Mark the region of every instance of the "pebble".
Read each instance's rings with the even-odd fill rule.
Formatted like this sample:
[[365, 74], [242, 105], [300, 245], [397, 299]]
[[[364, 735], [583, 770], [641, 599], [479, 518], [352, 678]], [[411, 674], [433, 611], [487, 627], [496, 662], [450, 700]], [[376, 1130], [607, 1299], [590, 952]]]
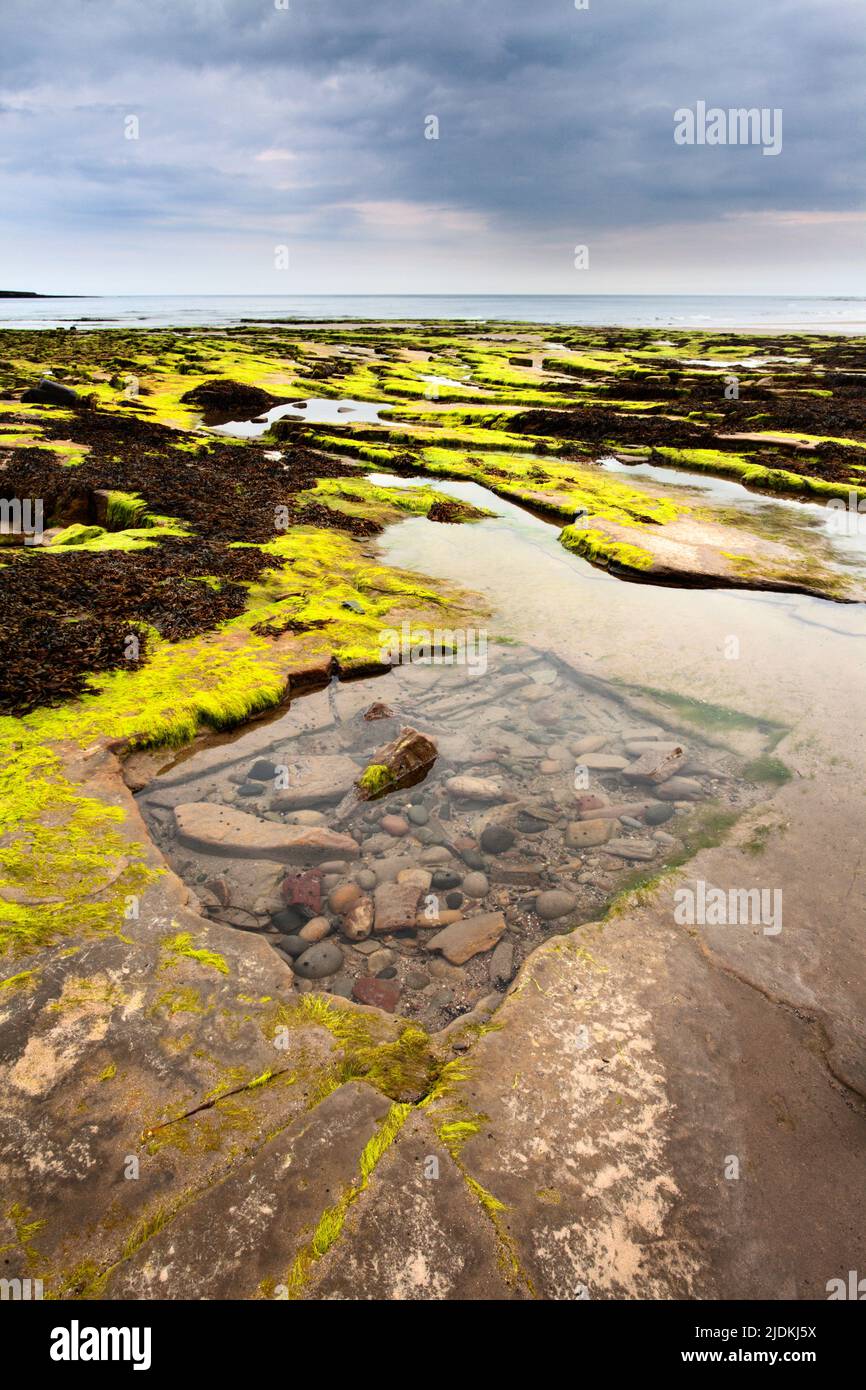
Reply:
[[485, 861], [483, 856], [475, 849], [466, 849], [462, 851], [462, 858], [467, 867], [474, 870], [483, 870], [485, 866]]
[[606, 746], [609, 738], [605, 735], [593, 735], [583, 737], [569, 744], [570, 752], [575, 756], [581, 756], [597, 752]]
[[498, 825], [489, 825], [483, 831], [480, 838], [481, 849], [486, 853], [496, 855], [507, 851], [514, 845], [516, 837], [513, 832], [506, 827]]
[[347, 912], [343, 919], [342, 926], [342, 931], [348, 940], [356, 942], [365, 940], [370, 934], [372, 930], [375, 910], [372, 898], [364, 896]]
[[573, 911], [577, 904], [574, 895], [563, 890], [553, 889], [538, 894], [535, 900], [535, 912], [543, 920], [555, 920]]
[[401, 837], [409, 833], [410, 826], [408, 821], [400, 816], [390, 814], [383, 817], [380, 823], [382, 830], [392, 837]]
[[516, 824], [518, 831], [524, 834], [533, 835], [541, 833], [548, 827], [546, 822], [535, 817], [528, 813], [520, 812], [516, 819]]
[[328, 898], [328, 905], [331, 911], [337, 914], [344, 914], [351, 910], [361, 898], [362, 894], [361, 887], [356, 883], [346, 883], [338, 886], [331, 892]]
[[464, 895], [460, 890], [446, 893], [445, 900], [447, 908], [452, 909], [457, 909], [461, 908], [464, 902]]
[[309, 947], [310, 943], [303, 940], [299, 935], [285, 935], [277, 944], [279, 949], [292, 958], [302, 955]]
[[459, 873], [450, 869], [437, 869], [432, 873], [431, 885], [434, 889], [441, 890], [453, 889], [459, 887], [463, 880], [463, 876]]
[[270, 761], [263, 759], [259, 759], [252, 765], [247, 775], [249, 780], [259, 782], [267, 782], [271, 780], [276, 776], [277, 770], [276, 766]]
[[271, 915], [271, 921], [278, 931], [287, 935], [295, 935], [307, 920], [307, 916], [301, 909], [294, 907], [287, 907]]
[[368, 956], [367, 964], [369, 973], [377, 976], [381, 971], [393, 966], [396, 959], [395, 953], [391, 949], [379, 947]]
[[298, 936], [306, 942], [315, 943], [324, 939], [332, 931], [332, 924], [326, 917], [320, 916], [311, 919], [300, 929]]
[[514, 972], [514, 948], [511, 942], [502, 940], [494, 949], [489, 964], [489, 976], [492, 983], [499, 985], [508, 983], [512, 979]]
[[328, 987], [328, 993], [341, 997], [347, 998], [351, 998], [354, 981], [353, 977], [346, 972], [340, 972], [329, 980]]
[[435, 865], [438, 864], [447, 863], [452, 857], [450, 852], [445, 846], [434, 845], [423, 849], [419, 857], [422, 863]]
[[702, 784], [694, 779], [678, 776], [671, 779], [659, 786], [653, 788], [655, 795], [664, 800], [676, 800], [683, 799], [692, 800], [702, 798], [705, 794]]
[[304, 979], [321, 979], [337, 973], [343, 965], [343, 955], [338, 945], [330, 941], [323, 941], [309, 947], [304, 953], [296, 958], [294, 966], [295, 974]]
[[381, 980], [372, 976], [366, 976], [355, 981], [352, 991], [352, 996], [357, 1002], [370, 1006], [377, 1007], [391, 1013], [395, 1012], [400, 996], [400, 987], [395, 981], [387, 980]]
[[360, 869], [356, 875], [356, 882], [363, 890], [368, 891], [372, 890], [376, 885], [378, 881], [377, 876], [371, 869]]
[[425, 826], [429, 820], [429, 811], [423, 805], [417, 804], [412, 804], [407, 807], [406, 813], [410, 821], [417, 826]]
[[406, 988], [413, 990], [421, 990], [427, 987], [430, 982], [429, 976], [425, 972], [415, 969], [410, 969], [407, 973], [405, 978]]
[[581, 760], [583, 766], [592, 771], [608, 772], [621, 771], [628, 767], [630, 762], [625, 758], [603, 753], [589, 753], [582, 756]]
[[487, 876], [482, 872], [473, 871], [464, 877], [462, 887], [464, 894], [470, 898], [481, 899], [489, 893], [489, 884]]
[[237, 795], [243, 797], [256, 797], [260, 796], [264, 793], [265, 788], [261, 783], [255, 782], [248, 782], [239, 786], [237, 790]]
[[644, 813], [644, 820], [647, 825], [656, 826], [663, 824], [669, 820], [676, 814], [675, 809], [671, 804], [658, 803], [648, 806]]
[[445, 786], [450, 796], [460, 799], [465, 799], [483, 802], [498, 802], [505, 799], [505, 795], [500, 784], [490, 779], [477, 778], [469, 776], [458, 776], [447, 780]]
[[396, 880], [398, 884], [411, 884], [418, 887], [425, 892], [430, 888], [434, 875], [428, 870], [420, 868], [407, 868], [399, 871]]
[[284, 818], [285, 823], [289, 824], [311, 826], [319, 826], [326, 823], [326, 819], [323, 813], [308, 809], [296, 811], [286, 814]]
[[644, 828], [644, 824], [640, 821], [631, 816], [624, 815], [619, 818], [622, 825], [632, 829], [640, 830]]

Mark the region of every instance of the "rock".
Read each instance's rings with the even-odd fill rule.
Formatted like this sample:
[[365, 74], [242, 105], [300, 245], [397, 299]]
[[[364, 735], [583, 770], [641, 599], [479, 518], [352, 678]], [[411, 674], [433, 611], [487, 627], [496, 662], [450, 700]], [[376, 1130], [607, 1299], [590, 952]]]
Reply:
[[77, 392], [71, 388], [44, 376], [35, 387], [30, 388], [23, 393], [21, 398], [23, 402], [73, 407], [79, 404], [81, 398]]
[[[435, 762], [438, 752], [436, 744], [425, 735], [410, 727], [404, 727], [397, 738], [377, 750], [355, 783], [357, 794], [362, 800], [374, 800], [386, 794], [415, 784], [425, 777]], [[350, 808], [341, 806], [338, 814]]]
[[510, 982], [514, 973], [514, 948], [511, 942], [502, 940], [495, 948], [491, 957], [488, 969], [491, 982], [497, 985], [502, 985]]
[[373, 870], [377, 883], [395, 882], [399, 874], [403, 869], [416, 867], [411, 858], [406, 855], [401, 856], [393, 856], [380, 859], [375, 863]]
[[406, 813], [411, 823], [415, 825], [422, 826], [426, 825], [429, 820], [429, 811], [422, 805], [413, 804], [407, 807]]
[[429, 973], [438, 979], [444, 979], [458, 985], [465, 982], [465, 973], [462, 968], [451, 964], [446, 960], [437, 957], [429, 962]]
[[468, 848], [461, 851], [462, 858], [467, 867], [474, 870], [483, 870], [485, 867], [485, 859], [476, 849]]
[[462, 889], [465, 895], [471, 898], [478, 899], [484, 898], [489, 893], [489, 883], [485, 873], [473, 871], [465, 876], [462, 883]]
[[237, 789], [237, 795], [241, 797], [257, 797], [263, 795], [265, 789], [260, 783], [254, 782], [248, 782], [240, 785]]
[[607, 735], [590, 735], [573, 741], [568, 745], [571, 753], [576, 757], [583, 757], [587, 754], [593, 754], [604, 748], [609, 740]]
[[595, 846], [602, 844], [609, 839], [612, 831], [612, 819], [596, 818], [588, 820], [572, 821], [567, 824], [565, 832], [565, 843], [567, 847], [577, 849]]
[[365, 895], [354, 904], [344, 916], [341, 925], [341, 930], [344, 936], [351, 942], [361, 942], [371, 935], [373, 927], [375, 909], [373, 899]]
[[543, 921], [554, 920], [567, 915], [574, 910], [577, 904], [576, 898], [570, 893], [560, 889], [553, 889], [539, 893], [535, 901], [535, 912]]
[[219, 907], [210, 914], [217, 921], [241, 930], [258, 930], [261, 924], [254, 914], [243, 909], [228, 907], [229, 908]]
[[415, 926], [419, 900], [421, 895], [417, 885], [386, 882], [376, 887], [374, 895], [375, 907], [374, 930], [378, 934]]
[[300, 930], [298, 934], [300, 938], [309, 943], [316, 943], [328, 936], [332, 929], [332, 923], [325, 917], [320, 916], [310, 919]]
[[616, 857], [628, 860], [648, 861], [654, 858], [658, 851], [656, 845], [650, 841], [644, 841], [624, 839], [611, 839], [603, 847], [603, 852]]
[[366, 891], [370, 891], [375, 887], [378, 880], [375, 873], [369, 869], [360, 869], [356, 875], [356, 881], [359, 886]]
[[642, 816], [650, 803], [645, 801], [637, 801], [635, 802], [622, 802], [605, 805], [597, 808], [592, 812], [581, 815], [581, 820], [606, 819], [615, 820], [624, 815], [630, 815], [635, 817]]
[[338, 945], [330, 941], [322, 941], [309, 947], [295, 959], [294, 967], [295, 973], [303, 979], [321, 979], [337, 973], [343, 966], [343, 955]]
[[429, 976], [423, 971], [415, 969], [411, 969], [406, 973], [405, 982], [407, 988], [413, 990], [423, 990], [430, 982]]
[[270, 803], [272, 810], [292, 810], [339, 801], [352, 787], [359, 770], [356, 762], [343, 754], [296, 757], [286, 764], [289, 785], [275, 792]]
[[282, 951], [293, 959], [302, 955], [310, 948], [310, 943], [304, 940], [299, 935], [286, 935], [278, 942], [278, 949]]
[[352, 991], [352, 997], [359, 1003], [381, 1009], [390, 1013], [395, 1012], [400, 998], [400, 987], [395, 981], [378, 979], [372, 976], [365, 976], [355, 981]]
[[349, 998], [351, 997], [354, 984], [354, 978], [346, 972], [340, 972], [328, 980], [328, 993], [339, 997]]
[[519, 886], [533, 886], [539, 883], [546, 868], [545, 862], [540, 860], [531, 861], [509, 860], [503, 858], [496, 861], [491, 867], [490, 875], [494, 882], [511, 884]]
[[427, 864], [436, 865], [449, 862], [452, 857], [450, 850], [443, 846], [437, 845], [433, 845], [423, 849], [419, 857], [422, 864]]
[[622, 771], [628, 767], [628, 760], [622, 757], [603, 753], [589, 753], [581, 756], [581, 764], [591, 771], [610, 772]]
[[342, 915], [351, 910], [360, 899], [363, 894], [359, 883], [345, 883], [337, 887], [328, 896], [328, 906], [332, 912]]
[[317, 868], [317, 872], [328, 876], [335, 875], [339, 876], [347, 873], [350, 867], [347, 861], [343, 860], [332, 860], [321, 863]]
[[678, 742], [672, 741], [643, 740], [625, 742], [625, 751], [628, 756], [638, 758], [647, 753], [656, 753], [660, 755], [673, 752], [682, 746]]
[[703, 786], [696, 780], [684, 777], [674, 777], [655, 789], [656, 796], [665, 800], [694, 800], [702, 798], [705, 794]]
[[594, 812], [609, 804], [609, 798], [602, 793], [582, 793], [575, 798], [575, 803], [579, 816], [589, 819]]
[[508, 799], [501, 785], [492, 779], [487, 779], [461, 775], [448, 779], [445, 784], [449, 796], [458, 799], [463, 799], [489, 803], [500, 802]]
[[549, 776], [564, 772], [567, 764], [549, 759], [543, 759], [539, 765], [539, 769], [542, 774]]
[[446, 893], [445, 898], [446, 908], [453, 910], [463, 907], [464, 902], [464, 896], [462, 892], [457, 890]]
[[429, 870], [418, 868], [401, 869], [395, 881], [399, 884], [411, 884], [419, 888], [423, 894], [431, 887], [433, 876]]
[[463, 881], [463, 877], [460, 873], [450, 869], [435, 869], [432, 874], [430, 886], [437, 890], [444, 890], [453, 889], [459, 887]]
[[289, 935], [296, 935], [308, 919], [307, 914], [297, 907], [287, 907], [271, 915], [271, 923], [282, 933]]
[[496, 825], [489, 825], [483, 831], [480, 838], [481, 849], [486, 853], [496, 855], [503, 853], [512, 848], [515, 842], [515, 836], [513, 832], [504, 826]]
[[310, 809], [289, 812], [285, 817], [285, 823], [290, 824], [313, 826], [322, 825], [326, 823], [326, 818], [323, 813]]
[[675, 809], [671, 804], [657, 803], [647, 807], [644, 813], [643, 819], [647, 825], [656, 826], [666, 823], [669, 820], [676, 814]]
[[281, 884], [281, 895], [287, 906], [297, 907], [304, 911], [307, 917], [320, 916], [321, 910], [322, 881], [318, 872], [312, 871], [307, 873], [288, 875]]
[[450, 963], [459, 965], [496, 945], [506, 928], [505, 918], [500, 911], [481, 914], [449, 925], [425, 943], [425, 950], [441, 952]]
[[223, 906], [227, 906], [231, 901], [231, 888], [228, 882], [225, 878], [219, 877], [218, 878], [208, 879], [205, 883], [205, 888], [211, 892]]
[[661, 753], [657, 750], [648, 751], [644, 753], [624, 770], [624, 777], [629, 780], [643, 780], [658, 784], [668, 781], [680, 770], [685, 761], [684, 751], [679, 745], [672, 750]]
[[249, 780], [255, 782], [267, 782], [273, 780], [276, 775], [277, 771], [276, 765], [266, 759], [258, 759], [250, 769], [247, 775]]
[[451, 909], [438, 907], [428, 900], [423, 910], [416, 919], [416, 926], [426, 929], [438, 928], [460, 920], [464, 917], [462, 911], [458, 909]]
[[431, 1008], [437, 1009], [448, 1007], [454, 1000], [454, 991], [450, 987], [438, 985], [431, 988], [428, 995], [428, 1002]]
[[337, 855], [354, 859], [359, 852], [357, 843], [347, 835], [319, 827], [282, 826], [212, 802], [198, 802], [178, 805], [174, 811], [178, 838], [182, 844], [197, 850], [239, 858], [258, 858], [284, 862], [316, 861]]
[[382, 702], [374, 702], [365, 712], [363, 717], [365, 721], [370, 722], [395, 717], [395, 712], [391, 707]]
[[368, 956], [367, 964], [369, 973], [373, 975], [378, 975], [381, 971], [393, 966], [396, 957], [394, 952], [387, 948], [379, 947]]
[[393, 837], [401, 837], [409, 833], [410, 826], [407, 820], [400, 816], [394, 815], [387, 815], [382, 818], [381, 827], [384, 832]]
[[516, 819], [516, 825], [519, 832], [528, 835], [535, 835], [541, 833], [548, 828], [548, 824], [543, 820], [539, 819], [527, 812], [520, 812]]

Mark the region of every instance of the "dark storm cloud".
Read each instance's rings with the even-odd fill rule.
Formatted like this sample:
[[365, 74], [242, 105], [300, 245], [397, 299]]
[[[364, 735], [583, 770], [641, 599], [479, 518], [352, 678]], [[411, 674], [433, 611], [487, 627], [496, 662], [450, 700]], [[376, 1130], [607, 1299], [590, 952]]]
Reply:
[[[456, 237], [478, 228], [540, 241], [769, 212], [847, 213], [862, 207], [864, 33], [860, 0], [592, 0], [586, 12], [566, 0], [291, 0], [287, 11], [268, 0], [89, 0], [53, 6], [3, 0], [0, 154], [5, 236], [26, 236], [30, 226], [173, 228], [230, 234], [285, 227], [294, 239]], [[763, 158], [759, 149], [678, 147], [673, 143], [673, 112], [700, 99], [711, 105], [783, 108], [784, 148], [778, 159]], [[132, 113], [141, 121], [138, 141], [124, 140], [124, 119]], [[440, 140], [424, 140], [424, 117], [439, 118]]]

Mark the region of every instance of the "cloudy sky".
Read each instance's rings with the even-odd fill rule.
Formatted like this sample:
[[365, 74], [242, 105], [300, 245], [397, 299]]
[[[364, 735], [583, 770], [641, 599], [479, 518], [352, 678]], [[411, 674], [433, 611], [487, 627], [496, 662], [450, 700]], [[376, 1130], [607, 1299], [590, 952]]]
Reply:
[[[0, 4], [0, 287], [74, 293], [585, 292], [865, 293], [866, 19], [864, 0], [590, 0], [586, 10], [567, 0], [65, 0], [60, 5], [6, 0]], [[783, 148], [776, 158], [753, 146], [676, 145], [673, 112], [703, 100], [711, 107], [769, 107], [783, 112]], [[577, 245], [589, 247], [589, 269], [574, 268]]]

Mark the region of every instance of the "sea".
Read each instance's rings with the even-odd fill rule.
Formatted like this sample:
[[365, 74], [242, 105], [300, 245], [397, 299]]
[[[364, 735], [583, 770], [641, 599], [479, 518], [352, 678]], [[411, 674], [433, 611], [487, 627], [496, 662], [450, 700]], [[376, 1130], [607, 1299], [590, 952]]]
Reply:
[[804, 332], [866, 334], [866, 298], [824, 297], [679, 295], [574, 295], [149, 295], [0, 299], [0, 327], [26, 329], [69, 327], [84, 329], [118, 328], [223, 327], [261, 323], [335, 322], [346, 320], [397, 322], [403, 320], [442, 319], [480, 323], [532, 323], [572, 326], [650, 327], [658, 329], [751, 331], [757, 333]]

